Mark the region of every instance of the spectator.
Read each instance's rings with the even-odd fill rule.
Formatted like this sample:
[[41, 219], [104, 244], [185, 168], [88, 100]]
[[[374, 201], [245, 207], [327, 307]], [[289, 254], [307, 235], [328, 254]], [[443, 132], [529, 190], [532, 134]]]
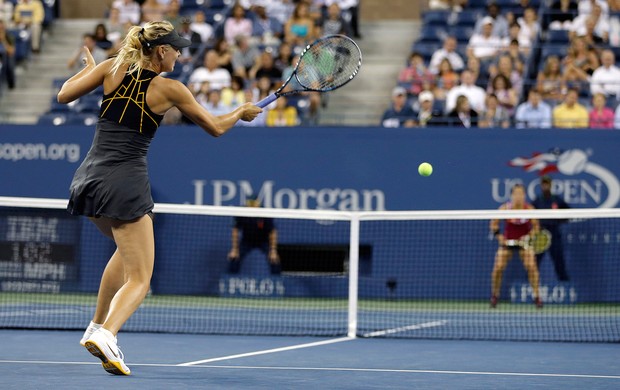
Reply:
[[190, 26], [191, 30], [197, 32], [201, 37], [201, 41], [204, 43], [208, 43], [211, 38], [213, 37], [214, 33], [214, 29], [210, 24], [206, 22], [206, 16], [203, 10], [197, 10], [194, 14], [194, 19]]
[[497, 96], [492, 93], [487, 95], [485, 103], [486, 110], [480, 114], [479, 127], [484, 128], [508, 128], [510, 125], [510, 116], [507, 110], [500, 105]]
[[251, 37], [252, 33], [252, 23], [245, 15], [245, 11], [241, 5], [235, 4], [232, 9], [232, 16], [228, 17], [225, 22], [224, 27], [224, 36], [229, 43], [230, 44], [234, 44], [238, 36], [242, 36], [247, 38]]
[[244, 80], [242, 77], [234, 75], [236, 76], [232, 76], [231, 83], [230, 87], [224, 88], [221, 92], [221, 99], [223, 104], [232, 107], [236, 107], [240, 106], [246, 102], [245, 97], [244, 84]]
[[267, 77], [273, 80], [281, 79], [282, 73], [279, 69], [275, 67], [274, 59], [270, 51], [266, 50], [260, 53], [255, 62], [255, 64], [248, 73], [251, 80], [256, 79], [263, 77]]
[[102, 23], [96, 25], [93, 36], [96, 45], [103, 50], [108, 51], [112, 48], [112, 42], [108, 38], [107, 27]]
[[[547, 251], [536, 255], [537, 267], [539, 268], [545, 254], [548, 254], [553, 262], [556, 274], [559, 281], [568, 281], [569, 279], [564, 260], [562, 233], [560, 229], [561, 224], [565, 223], [567, 219], [540, 219], [541, 228], [549, 232], [551, 236], [551, 245]], [[545, 175], [540, 179], [541, 194], [533, 200], [532, 205], [537, 209], [567, 209], [571, 207], [560, 197], [552, 193], [552, 180], [550, 176]]]
[[459, 95], [456, 100], [456, 105], [454, 109], [448, 113], [447, 117], [449, 126], [469, 128], [473, 127], [477, 127], [478, 123], [478, 113], [471, 108], [468, 98], [464, 95]]
[[0, 69], [4, 68], [0, 75], [4, 72], [6, 78], [8, 89], [14, 89], [15, 85], [15, 44], [13, 36], [7, 32], [4, 20], [0, 20]]
[[468, 70], [464, 70], [461, 74], [461, 84], [458, 86], [451, 89], [448, 93], [446, 99], [446, 111], [449, 112], [455, 109], [457, 97], [461, 95], [465, 95], [471, 107], [478, 112], [484, 111], [484, 104], [486, 97], [486, 93], [484, 89], [474, 84], [473, 79], [472, 72]]
[[439, 73], [439, 66], [444, 59], [446, 59], [450, 62], [451, 66], [456, 73], [462, 71], [465, 66], [463, 59], [456, 51], [457, 45], [457, 41], [454, 37], [448, 36], [444, 41], [442, 49], [437, 50], [432, 56], [429, 65], [429, 69], [432, 73], [437, 74]]
[[570, 37], [581, 36], [585, 36], [589, 33], [592, 39], [599, 43], [608, 41], [610, 28], [609, 17], [602, 14], [602, 8], [600, 4], [595, 4], [592, 8], [591, 13], [578, 15], [578, 17], [574, 19], [570, 32]]
[[238, 35], [235, 39], [236, 45], [232, 57], [232, 63], [234, 74], [241, 76], [247, 79], [249, 76], [248, 72], [255, 64], [260, 54], [257, 48], [253, 47], [249, 44], [249, 38], [244, 35]]
[[538, 36], [540, 29], [540, 25], [538, 22], [538, 17], [537, 13], [535, 9], [531, 7], [527, 7], [524, 11], [523, 17], [518, 18], [517, 21], [520, 27], [520, 33], [522, 37], [526, 38], [529, 42], [528, 48], [535, 42]]
[[486, 87], [489, 79], [488, 72], [482, 72], [481, 74], [482, 69], [482, 65], [479, 59], [473, 56], [469, 56], [467, 59], [466, 69], [470, 71], [472, 75], [473, 82], [477, 85], [482, 87], [482, 86]]
[[280, 97], [276, 102], [276, 107], [270, 110], [268, 110], [266, 118], [266, 125], [270, 127], [290, 127], [299, 125], [299, 120], [296, 108], [288, 105], [288, 99], [285, 97]]
[[141, 10], [140, 5], [133, 0], [115, 0], [112, 4], [112, 9], [119, 9], [119, 23], [124, 26], [126, 23], [130, 23], [133, 25], [138, 25], [141, 20]]
[[610, 16], [609, 15], [609, 6], [606, 0], [578, 0], [578, 16], [590, 15], [595, 12], [594, 8], [598, 5], [601, 9], [601, 13], [606, 17]]
[[410, 55], [408, 66], [401, 71], [398, 80], [400, 83], [409, 83], [409, 93], [413, 95], [417, 95], [423, 90], [431, 88], [435, 77], [426, 67], [422, 55], [416, 52], [415, 52]]
[[222, 37], [215, 42], [213, 50], [216, 54], [216, 60], [218, 67], [226, 69], [231, 75], [235, 73], [234, 72], [232, 60], [233, 56], [233, 51], [227, 40]]
[[[268, 77], [264, 76], [255, 80], [255, 86], [254, 91], [255, 101], [259, 101], [265, 98], [270, 95], [273, 91], [273, 84], [272, 80]], [[276, 103], [274, 102], [267, 106], [268, 109], [271, 109], [275, 107]]]
[[11, 0], [0, 0], [0, 21], [4, 22], [5, 27], [11, 26], [14, 14], [13, 13], [13, 4]]
[[606, 106], [606, 96], [602, 93], [597, 93], [593, 95], [592, 102], [593, 106], [589, 114], [589, 128], [610, 129], [614, 129], [614, 113], [611, 109]]
[[34, 53], [39, 53], [40, 49], [42, 29], [42, 25], [44, 18], [44, 9], [42, 3], [38, 0], [21, 0], [14, 6], [14, 18], [13, 18], [15, 26], [19, 28], [28, 30], [31, 41], [31, 48]]
[[581, 89], [583, 85], [589, 83], [589, 77], [593, 74], [594, 70], [600, 66], [598, 56], [595, 51], [590, 49], [585, 41], [582, 37], [578, 37], [572, 40], [571, 45], [567, 51], [567, 55], [563, 61], [564, 68], [563, 75], [569, 87]]
[[189, 40], [192, 43], [191, 46], [184, 48], [180, 50], [181, 55], [177, 60], [182, 63], [187, 63], [193, 60], [193, 56], [197, 53], [202, 43], [201, 35], [191, 29], [191, 19], [187, 18], [182, 18], [180, 22], [180, 26], [178, 29], [178, 34], [182, 37]]
[[527, 101], [520, 104], [517, 108], [515, 118], [517, 128], [551, 128], [552, 112], [551, 108], [548, 104], [541, 100], [541, 94], [537, 89], [533, 88], [529, 90]]
[[450, 61], [446, 58], [444, 58], [441, 63], [439, 67], [439, 72], [436, 79], [437, 80], [436, 84], [435, 93], [437, 94], [437, 98], [441, 100], [445, 100], [448, 92], [457, 85], [459, 80], [459, 76], [452, 68]]
[[283, 37], [283, 26], [277, 18], [269, 15], [266, 11], [265, 4], [258, 3], [252, 8], [255, 15], [252, 22], [252, 36], [258, 41], [255, 43], [270, 46], [279, 46]]
[[550, 21], [549, 28], [553, 30], [569, 30], [572, 26], [572, 21], [576, 16], [578, 12], [578, 6], [576, 0], [554, 0], [549, 9], [549, 15]]
[[442, 114], [441, 112], [437, 112], [434, 108], [434, 96], [432, 92], [426, 90], [419, 93], [418, 100], [420, 108], [416, 117], [417, 119], [417, 126], [422, 127], [430, 126], [435, 119], [433, 118], [440, 118]]
[[142, 21], [143, 23], [151, 21], [159, 21], [164, 20], [164, 16], [166, 11], [166, 7], [158, 2], [158, 0], [146, 0], [141, 4], [141, 9]]
[[[229, 272], [233, 274], [239, 274], [241, 263], [247, 254], [254, 249], [258, 249], [266, 255], [270, 265], [271, 274], [276, 275], [281, 274], [281, 268], [279, 256], [277, 250], [278, 239], [277, 232], [273, 219], [262, 217], [234, 217], [234, 221], [232, 229], [231, 245], [231, 249], [228, 255], [229, 265]], [[246, 202], [246, 207], [260, 207], [260, 202], [256, 196], [248, 196]]]
[[516, 93], [512, 87], [510, 80], [502, 74], [499, 74], [493, 78], [490, 88], [486, 91], [495, 95], [497, 99], [500, 106], [501, 107], [512, 116], [513, 113], [518, 102], [518, 98]]
[[517, 95], [521, 94], [523, 86], [523, 78], [521, 74], [515, 67], [511, 57], [505, 54], [498, 57], [497, 65], [493, 64], [493, 65], [489, 67], [489, 74], [491, 78], [491, 83], [496, 75], [502, 75], [506, 77], [510, 82], [513, 88]]
[[305, 43], [313, 39], [314, 37], [314, 22], [310, 17], [308, 3], [300, 2], [296, 5], [292, 16], [286, 23], [284, 27], [285, 41], [295, 46], [305, 46]]
[[508, 36], [509, 23], [506, 18], [502, 15], [500, 7], [496, 3], [492, 3], [487, 6], [487, 16], [483, 17], [484, 18], [478, 20], [475, 26], [474, 34], [483, 34], [484, 26], [489, 24], [489, 21], [492, 25], [492, 31], [489, 35], [501, 38]]
[[510, 25], [509, 31], [509, 35], [502, 39], [502, 51], [506, 53], [512, 41], [517, 41], [518, 47], [524, 52], [529, 54], [532, 44], [530, 37], [522, 32], [521, 25], [515, 22]]
[[266, 2], [265, 6], [267, 14], [274, 17], [284, 26], [294, 13], [295, 7], [295, 2], [292, 0], [274, 0]]
[[[542, 308], [542, 302], [539, 295], [539, 274], [533, 249], [525, 246], [522, 242], [523, 237], [530, 235], [539, 231], [539, 224], [538, 220], [532, 219], [505, 219], [503, 232], [500, 231], [500, 220], [492, 220], [490, 224], [490, 228], [492, 235], [498, 239], [498, 249], [495, 256], [495, 261], [492, 273], [492, 294], [490, 302], [491, 308], [495, 308], [498, 303], [500, 295], [503, 273], [508, 263], [517, 251], [527, 272], [529, 281], [533, 292], [534, 302], [537, 308]], [[501, 210], [527, 210], [535, 208], [527, 203], [525, 187], [521, 184], [515, 184], [511, 190], [511, 200], [503, 204], [498, 208]]]
[[180, 15], [180, 7], [179, 0], [170, 0], [167, 4], [164, 15], [164, 20], [168, 21], [178, 30], [181, 24], [181, 20], [185, 18]]
[[544, 66], [537, 76], [537, 83], [536, 88], [541, 95], [542, 99], [553, 102], [554, 104], [562, 100], [563, 95], [562, 91], [565, 87], [564, 78], [561, 72], [560, 60], [558, 56], [553, 55], [546, 58]]
[[392, 102], [391, 107], [384, 112], [381, 123], [383, 127], [395, 128], [398, 127], [412, 127], [415, 123], [415, 113], [412, 108], [407, 102], [407, 92], [403, 87], [397, 86], [392, 90]]
[[[325, 6], [329, 7], [332, 3], [337, 3], [343, 14], [345, 20], [350, 24], [351, 30], [353, 37], [357, 38], [361, 38], [361, 35], [359, 31], [359, 0], [324, 0], [325, 5]], [[318, 0], [318, 2], [323, 1], [323, 0]]]
[[502, 41], [499, 35], [494, 35], [493, 25], [494, 21], [493, 17], [487, 16], [481, 20], [481, 32], [473, 34], [470, 39], [468, 44], [467, 51], [467, 56], [474, 56], [482, 61], [489, 61], [494, 58], [502, 47]]
[[120, 18], [120, 10], [117, 8], [111, 8], [109, 12], [108, 18], [105, 23], [106, 30], [108, 33], [107, 38], [112, 44], [113, 48], [112, 50], [116, 51], [116, 46], [120, 43], [121, 39], [124, 35], [125, 28], [123, 23]]
[[209, 113], [216, 116], [228, 114], [232, 109], [232, 107], [228, 106], [221, 101], [221, 95], [220, 90], [214, 89], [209, 89], [206, 93], [208, 99], [197, 99]]
[[568, 89], [564, 102], [553, 109], [553, 123], [554, 127], [563, 128], [586, 128], [589, 124], [589, 115], [587, 109], [582, 105], [578, 103], [578, 91], [575, 89]]
[[278, 52], [277, 56], [274, 61], [275, 61], [275, 66], [282, 72], [291, 65], [293, 54], [291, 45], [283, 41], [278, 48]]
[[87, 33], [83, 35], [82, 45], [76, 49], [74, 53], [70, 58], [67, 64], [68, 69], [74, 71], [81, 68], [85, 65], [82, 61], [83, 55], [83, 47], [86, 47], [90, 52], [94, 59], [96, 64], [98, 64], [104, 61], [108, 58], [107, 52], [97, 46], [95, 40], [94, 35]]
[[593, 72], [590, 82], [590, 90], [592, 95], [599, 93], [603, 94], [606, 96], [610, 96], [616, 99], [620, 96], [620, 69], [615, 64], [615, 56], [613, 51], [607, 49], [602, 52], [601, 57], [602, 65]]
[[515, 69], [519, 75], [524, 74], [525, 68], [525, 64], [529, 55], [529, 49], [522, 50], [519, 44], [518, 40], [512, 40], [509, 44], [503, 55], [509, 56]]
[[190, 76], [188, 84], [191, 90], [195, 93], [199, 91], [200, 87], [205, 81], [209, 82], [211, 88], [219, 90], [230, 86], [231, 76], [227, 70], [218, 66], [218, 54], [213, 50], [209, 50], [206, 54], [204, 59], [203, 66], [195, 69]]
[[320, 24], [320, 28], [321, 32], [316, 35], [325, 35], [340, 34], [348, 36], [352, 36], [351, 28], [350, 24], [346, 21], [342, 15], [341, 9], [338, 4], [335, 2], [327, 7], [327, 15], [321, 20]]

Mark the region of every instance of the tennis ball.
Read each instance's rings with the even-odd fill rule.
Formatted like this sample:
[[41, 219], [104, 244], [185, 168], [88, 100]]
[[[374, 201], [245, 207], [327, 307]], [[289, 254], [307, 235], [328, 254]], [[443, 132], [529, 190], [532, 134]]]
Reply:
[[431, 164], [427, 162], [424, 162], [420, 164], [418, 168], [418, 171], [420, 175], [426, 177], [431, 175], [433, 171], [433, 168]]

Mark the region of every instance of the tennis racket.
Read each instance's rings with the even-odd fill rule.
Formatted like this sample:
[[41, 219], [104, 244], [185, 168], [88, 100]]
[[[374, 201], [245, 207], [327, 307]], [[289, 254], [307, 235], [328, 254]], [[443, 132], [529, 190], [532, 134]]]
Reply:
[[548, 250], [551, 244], [551, 235], [549, 231], [545, 229], [541, 229], [536, 233], [533, 236], [527, 235], [517, 240], [506, 240], [504, 244], [507, 247], [512, 248], [516, 248], [531, 249], [537, 254], [541, 254]]
[[[352, 80], [359, 72], [362, 62], [362, 54], [357, 44], [351, 39], [343, 35], [329, 35], [318, 39], [306, 47], [301, 54], [293, 72], [282, 86], [274, 93], [255, 104], [259, 107], [264, 108], [278, 98], [284, 96], [305, 91], [325, 92], [334, 90], [343, 86]], [[286, 90], [294, 76], [297, 85]]]

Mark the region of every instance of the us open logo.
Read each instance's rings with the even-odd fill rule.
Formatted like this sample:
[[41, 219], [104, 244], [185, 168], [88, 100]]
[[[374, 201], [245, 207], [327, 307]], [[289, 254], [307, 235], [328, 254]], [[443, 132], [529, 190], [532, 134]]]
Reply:
[[[620, 183], [615, 174], [605, 167], [591, 161], [594, 154], [592, 150], [576, 149], [561, 150], [553, 149], [545, 153], [534, 153], [529, 157], [516, 157], [510, 160], [508, 164], [512, 167], [520, 168], [529, 173], [536, 173], [537, 177], [526, 183], [528, 198], [532, 199], [536, 196], [537, 188], [539, 184], [539, 176], [550, 175], [554, 178], [552, 192], [561, 197], [569, 204], [590, 207], [613, 208], [620, 202]], [[522, 179], [492, 179], [492, 194], [495, 201], [502, 202], [508, 200], [511, 187], [517, 183], [523, 183]]]

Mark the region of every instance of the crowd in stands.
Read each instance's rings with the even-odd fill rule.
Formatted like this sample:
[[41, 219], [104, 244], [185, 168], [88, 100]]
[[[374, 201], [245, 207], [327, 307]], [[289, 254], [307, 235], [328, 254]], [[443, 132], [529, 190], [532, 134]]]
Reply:
[[30, 58], [31, 53], [39, 53], [43, 42], [43, 31], [52, 21], [54, 17], [54, 9], [55, 0], [48, 0], [43, 2], [39, 0], [0, 0], [0, 95], [5, 87], [12, 89], [16, 87], [16, 66], [20, 63], [26, 61]]
[[430, 0], [430, 9], [423, 14], [423, 26], [392, 92], [392, 102], [380, 121], [384, 127], [426, 127], [444, 125], [464, 127], [583, 128], [620, 129], [620, 68], [615, 64], [620, 51], [620, 0]]
[[[344, 34], [359, 37], [357, 15], [358, 0], [237, 0], [213, 0], [209, 1], [191, 0], [115, 0], [107, 12], [105, 21], [84, 34], [84, 42], [98, 62], [115, 54], [130, 26], [151, 21], [166, 20], [172, 23], [180, 34], [194, 43], [189, 48], [184, 49], [175, 70], [166, 76], [177, 79], [186, 84], [199, 103], [216, 115], [228, 112], [248, 101], [256, 102], [271, 94], [291, 75], [300, 53], [308, 43], [325, 34]], [[321, 108], [327, 103], [316, 93], [305, 93], [275, 100], [253, 123], [239, 122], [242, 126], [292, 126], [301, 124], [310, 125], [317, 124]], [[163, 121], [168, 124], [189, 123], [178, 110], [169, 110]], [[80, 66], [78, 51], [67, 61], [70, 69]], [[99, 105], [87, 107], [77, 104], [71, 110], [80, 107], [81, 113], [98, 111]], [[53, 104], [50, 114], [67, 109]]]

